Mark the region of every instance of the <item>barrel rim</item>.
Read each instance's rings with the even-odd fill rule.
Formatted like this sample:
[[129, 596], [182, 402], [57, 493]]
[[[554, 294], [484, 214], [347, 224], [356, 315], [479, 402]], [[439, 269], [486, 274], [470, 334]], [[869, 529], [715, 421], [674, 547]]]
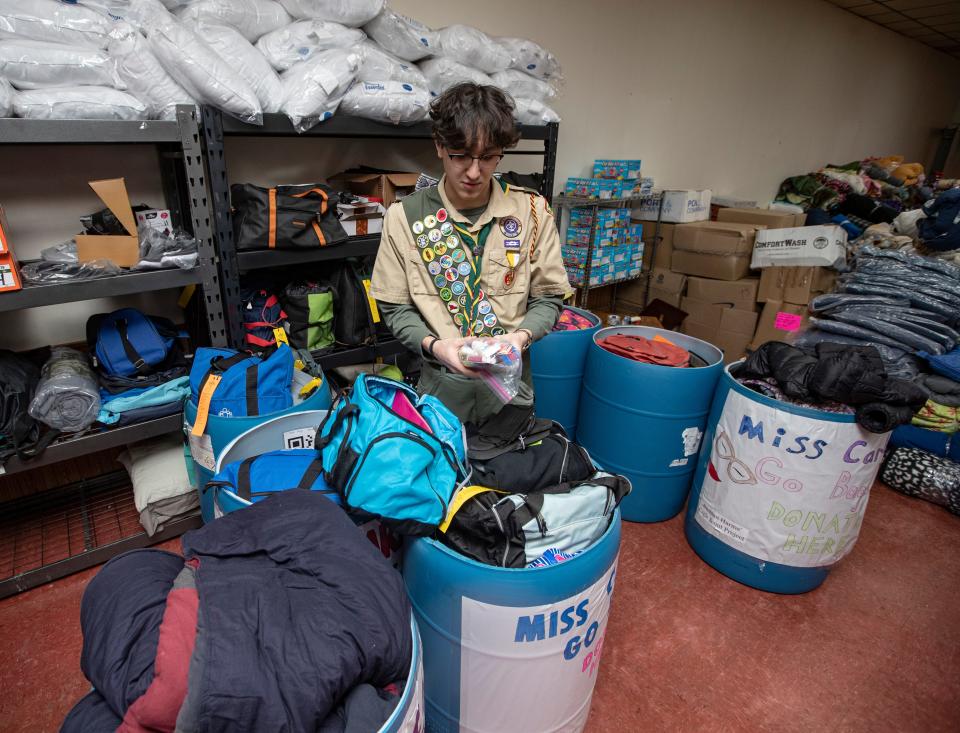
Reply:
[[723, 377], [730, 389], [752, 400], [769, 407], [798, 416], [811, 418], [827, 422], [842, 423], [848, 424], [857, 422], [855, 414], [848, 414], [836, 413], [809, 407], [801, 406], [769, 397], [740, 384], [732, 374], [731, 369], [745, 363], [745, 358], [726, 366], [723, 371]]
[[594, 323], [591, 327], [582, 329], [557, 331], [551, 330], [547, 335], [567, 336], [572, 335], [590, 333], [594, 332], [603, 326], [602, 319], [596, 314], [589, 310], [569, 305], [563, 305], [561, 310], [570, 310], [589, 318], [593, 319]]
[[697, 356], [708, 362], [704, 367], [690, 367], [687, 371], [692, 373], [701, 370], [708, 370], [722, 365], [724, 353], [718, 347], [706, 341], [689, 335], [650, 326], [632, 325], [621, 325], [619, 326], [609, 326], [599, 329], [593, 333], [592, 340], [595, 345], [607, 354], [639, 367], [648, 367], [658, 369], [676, 369], [676, 367], [638, 362], [606, 350], [598, 343], [599, 339], [606, 336], [620, 333], [641, 332], [637, 335], [662, 334], [668, 339], [675, 338], [679, 335], [686, 339], [702, 344], [710, 354], [711, 359], [704, 358], [699, 352]]
[[408, 710], [413, 697], [416, 693], [417, 670], [422, 656], [422, 642], [415, 619], [414, 612], [411, 608], [410, 620], [413, 642], [413, 647], [411, 657], [411, 662], [404, 690], [390, 716], [383, 724], [377, 733], [388, 731], [395, 727]]

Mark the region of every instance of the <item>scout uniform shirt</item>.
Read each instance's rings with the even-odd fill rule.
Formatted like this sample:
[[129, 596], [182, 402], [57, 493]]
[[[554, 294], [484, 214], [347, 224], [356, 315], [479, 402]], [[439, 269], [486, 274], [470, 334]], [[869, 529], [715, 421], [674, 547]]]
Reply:
[[526, 314], [528, 297], [563, 296], [570, 292], [554, 217], [543, 196], [493, 180], [491, 197], [485, 210], [473, 224], [446, 199], [442, 178], [439, 185], [418, 191], [388, 209], [384, 222], [381, 242], [371, 282], [370, 296], [387, 303], [415, 305], [431, 331], [442, 339], [466, 336], [495, 336], [517, 330]]

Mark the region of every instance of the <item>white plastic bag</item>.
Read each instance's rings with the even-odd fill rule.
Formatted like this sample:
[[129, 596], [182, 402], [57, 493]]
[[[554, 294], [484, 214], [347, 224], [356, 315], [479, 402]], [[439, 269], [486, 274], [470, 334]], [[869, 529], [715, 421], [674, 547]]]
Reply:
[[145, 119], [147, 115], [146, 104], [127, 93], [108, 87], [84, 86], [21, 91], [14, 96], [14, 111], [18, 117], [37, 119], [87, 119], [132, 120]]
[[104, 50], [87, 46], [77, 46], [30, 40], [11, 39], [0, 41], [0, 75], [6, 78], [18, 89], [90, 85], [124, 87], [117, 73], [116, 61]]
[[403, 60], [387, 52], [374, 42], [368, 39], [362, 44], [364, 60], [358, 75], [359, 79], [365, 81], [392, 81], [403, 82], [426, 89], [430, 88], [425, 76], [415, 64]]
[[315, 54], [333, 48], [348, 48], [356, 45], [365, 40], [366, 36], [361, 30], [350, 28], [336, 22], [319, 20], [301, 20], [266, 34], [257, 41], [256, 47], [276, 71], [285, 71], [298, 62], [307, 60]]
[[518, 122], [523, 125], [545, 125], [551, 123], [559, 123], [561, 119], [557, 112], [545, 104], [535, 99], [515, 98], [515, 117]]
[[235, 72], [247, 82], [256, 95], [264, 112], [278, 112], [283, 100], [283, 93], [279, 77], [265, 57], [236, 30], [228, 26], [203, 24], [198, 27], [198, 32], [220, 57], [232, 67]]
[[[168, 15], [169, 11], [160, 0], [82, 0], [83, 6], [96, 11], [110, 20], [119, 20], [137, 29], [141, 29], [145, 21], [152, 17], [160, 15]], [[117, 28], [113, 28], [108, 35], [114, 38]]]
[[560, 63], [555, 56], [538, 44], [527, 39], [506, 37], [501, 37], [496, 39], [506, 50], [511, 55], [511, 63], [510, 68], [520, 70], [544, 80], [558, 80], [562, 77]]
[[291, 23], [293, 19], [279, 3], [272, 0], [197, 0], [176, 13], [180, 19], [198, 24], [226, 25], [236, 29], [250, 42], [254, 42], [261, 36]]
[[7, 80], [0, 77], [0, 117], [9, 117], [13, 116], [13, 103], [15, 92], [12, 86]]
[[362, 62], [362, 53], [359, 47], [349, 49], [331, 49], [317, 54], [309, 60], [296, 65], [281, 76], [284, 94], [282, 109], [298, 132], [302, 132], [333, 115], [354, 80]]
[[396, 56], [407, 61], [416, 61], [432, 54], [436, 45], [436, 34], [425, 25], [391, 10], [388, 6], [384, 6], [382, 11], [363, 27], [366, 33], [386, 50]]
[[195, 102], [186, 91], [166, 72], [157, 59], [149, 49], [147, 41], [140, 33], [119, 33], [111, 40], [107, 50], [116, 61], [118, 74], [127, 87], [127, 91], [145, 103], [147, 107], [149, 117], [155, 119], [176, 119], [176, 105], [181, 104], [193, 105]]
[[511, 69], [493, 73], [491, 77], [495, 85], [506, 91], [515, 98], [521, 98], [538, 101], [546, 104], [557, 95], [556, 89], [550, 84], [518, 70]]
[[437, 45], [439, 49], [438, 54], [487, 73], [491, 73], [504, 70], [510, 67], [512, 59], [511, 54], [499, 43], [478, 29], [464, 25], [455, 24], [437, 31], [436, 36]]
[[232, 64], [225, 61], [193, 30], [170, 16], [148, 24], [148, 45], [165, 70], [196, 100], [216, 107], [248, 123], [262, 124], [262, 110], [257, 95], [245, 80], [233, 69]]
[[395, 125], [416, 123], [426, 118], [430, 102], [430, 92], [424, 87], [417, 87], [405, 82], [387, 81], [380, 82], [358, 81], [349, 90], [341, 102], [340, 109], [343, 113]]
[[442, 57], [425, 60], [418, 65], [420, 69], [427, 79], [431, 95], [438, 96], [449, 87], [464, 82], [471, 82], [481, 85], [493, 85], [492, 79], [484, 73], [470, 67], [465, 66], [451, 59]]
[[111, 22], [109, 18], [93, 9], [77, 5], [71, 5], [52, 0], [0, 0], [0, 38], [9, 38], [15, 36], [19, 38], [103, 48], [107, 45]]
[[291, 15], [297, 18], [328, 20], [352, 27], [360, 27], [372, 19], [380, 12], [384, 5], [384, 0], [279, 0]]

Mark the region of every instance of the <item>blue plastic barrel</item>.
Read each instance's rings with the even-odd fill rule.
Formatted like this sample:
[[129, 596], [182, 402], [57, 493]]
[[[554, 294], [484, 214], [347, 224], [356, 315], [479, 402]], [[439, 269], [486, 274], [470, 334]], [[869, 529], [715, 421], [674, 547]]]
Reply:
[[[687, 335], [644, 326], [620, 326], [601, 329], [594, 334], [588, 355], [581, 396], [577, 440], [606, 471], [626, 475], [634, 489], [623, 501], [620, 508], [624, 519], [639, 522], [656, 522], [671, 518], [681, 510], [689, 489], [714, 390], [722, 368], [722, 352], [713, 345]], [[695, 361], [706, 366], [678, 368], [641, 363], [612, 353], [598, 345], [598, 341], [616, 333], [651, 338], [658, 335], [687, 350], [700, 359]]]
[[591, 320], [594, 324], [593, 328], [571, 331], [553, 331], [532, 345], [530, 349], [531, 371], [535, 394], [535, 411], [537, 417], [554, 420], [562, 425], [571, 440], [575, 439], [581, 385], [588, 351], [594, 334], [601, 325], [600, 319], [589, 311], [568, 307], [572, 311]]
[[857, 537], [871, 487], [881, 464], [889, 435], [868, 433], [856, 424], [854, 416], [798, 406], [766, 397], [737, 382], [730, 374], [740, 363], [728, 366], [718, 383], [685, 517], [685, 533], [690, 546], [710, 566], [740, 583], [769, 592], [795, 594], [810, 591], [822, 584], [837, 561], [836, 551], [842, 541], [848, 553]]
[[[193, 453], [194, 469], [197, 490], [200, 494], [202, 519], [205, 523], [214, 520], [214, 511], [211, 494], [202, 490], [214, 474], [214, 466], [222, 451], [231, 440], [266, 421], [278, 416], [313, 410], [325, 410], [331, 406], [330, 390], [326, 380], [306, 399], [300, 399], [298, 377], [305, 373], [294, 370], [295, 379], [292, 389], [294, 403], [290, 408], [265, 415], [246, 417], [223, 417], [211, 414], [208, 418], [204, 437], [200, 439], [191, 437], [190, 432], [197, 413], [197, 405], [190, 400], [186, 402], [184, 409], [184, 430]], [[212, 455], [203, 455], [206, 448]]]
[[506, 569], [478, 563], [431, 539], [420, 538], [408, 545], [403, 564], [403, 573], [423, 642], [426, 730], [436, 733], [475, 731], [528, 733], [532, 731], [582, 731], [586, 723], [600, 660], [615, 577], [620, 540], [620, 517], [617, 513], [605, 534], [594, 546], [558, 565], [532, 569]]

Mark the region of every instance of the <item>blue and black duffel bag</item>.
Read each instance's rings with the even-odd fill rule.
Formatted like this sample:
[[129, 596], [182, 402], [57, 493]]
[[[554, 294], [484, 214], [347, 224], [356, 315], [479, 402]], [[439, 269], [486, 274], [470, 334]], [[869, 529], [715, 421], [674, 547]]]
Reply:
[[200, 406], [205, 387], [213, 375], [219, 376], [219, 382], [210, 396], [208, 414], [224, 417], [238, 417], [264, 415], [289, 408], [292, 404], [291, 386], [294, 366], [294, 354], [287, 345], [282, 345], [265, 360], [250, 354], [224, 349], [202, 347], [197, 349], [190, 375], [191, 399], [194, 405]]
[[102, 372], [110, 376], [129, 377], [146, 376], [169, 367], [168, 363], [174, 354], [176, 338], [180, 335], [172, 322], [164, 318], [149, 316], [134, 308], [123, 308], [107, 314], [96, 314], [88, 319], [86, 328], [88, 345], [96, 360], [96, 364]]

